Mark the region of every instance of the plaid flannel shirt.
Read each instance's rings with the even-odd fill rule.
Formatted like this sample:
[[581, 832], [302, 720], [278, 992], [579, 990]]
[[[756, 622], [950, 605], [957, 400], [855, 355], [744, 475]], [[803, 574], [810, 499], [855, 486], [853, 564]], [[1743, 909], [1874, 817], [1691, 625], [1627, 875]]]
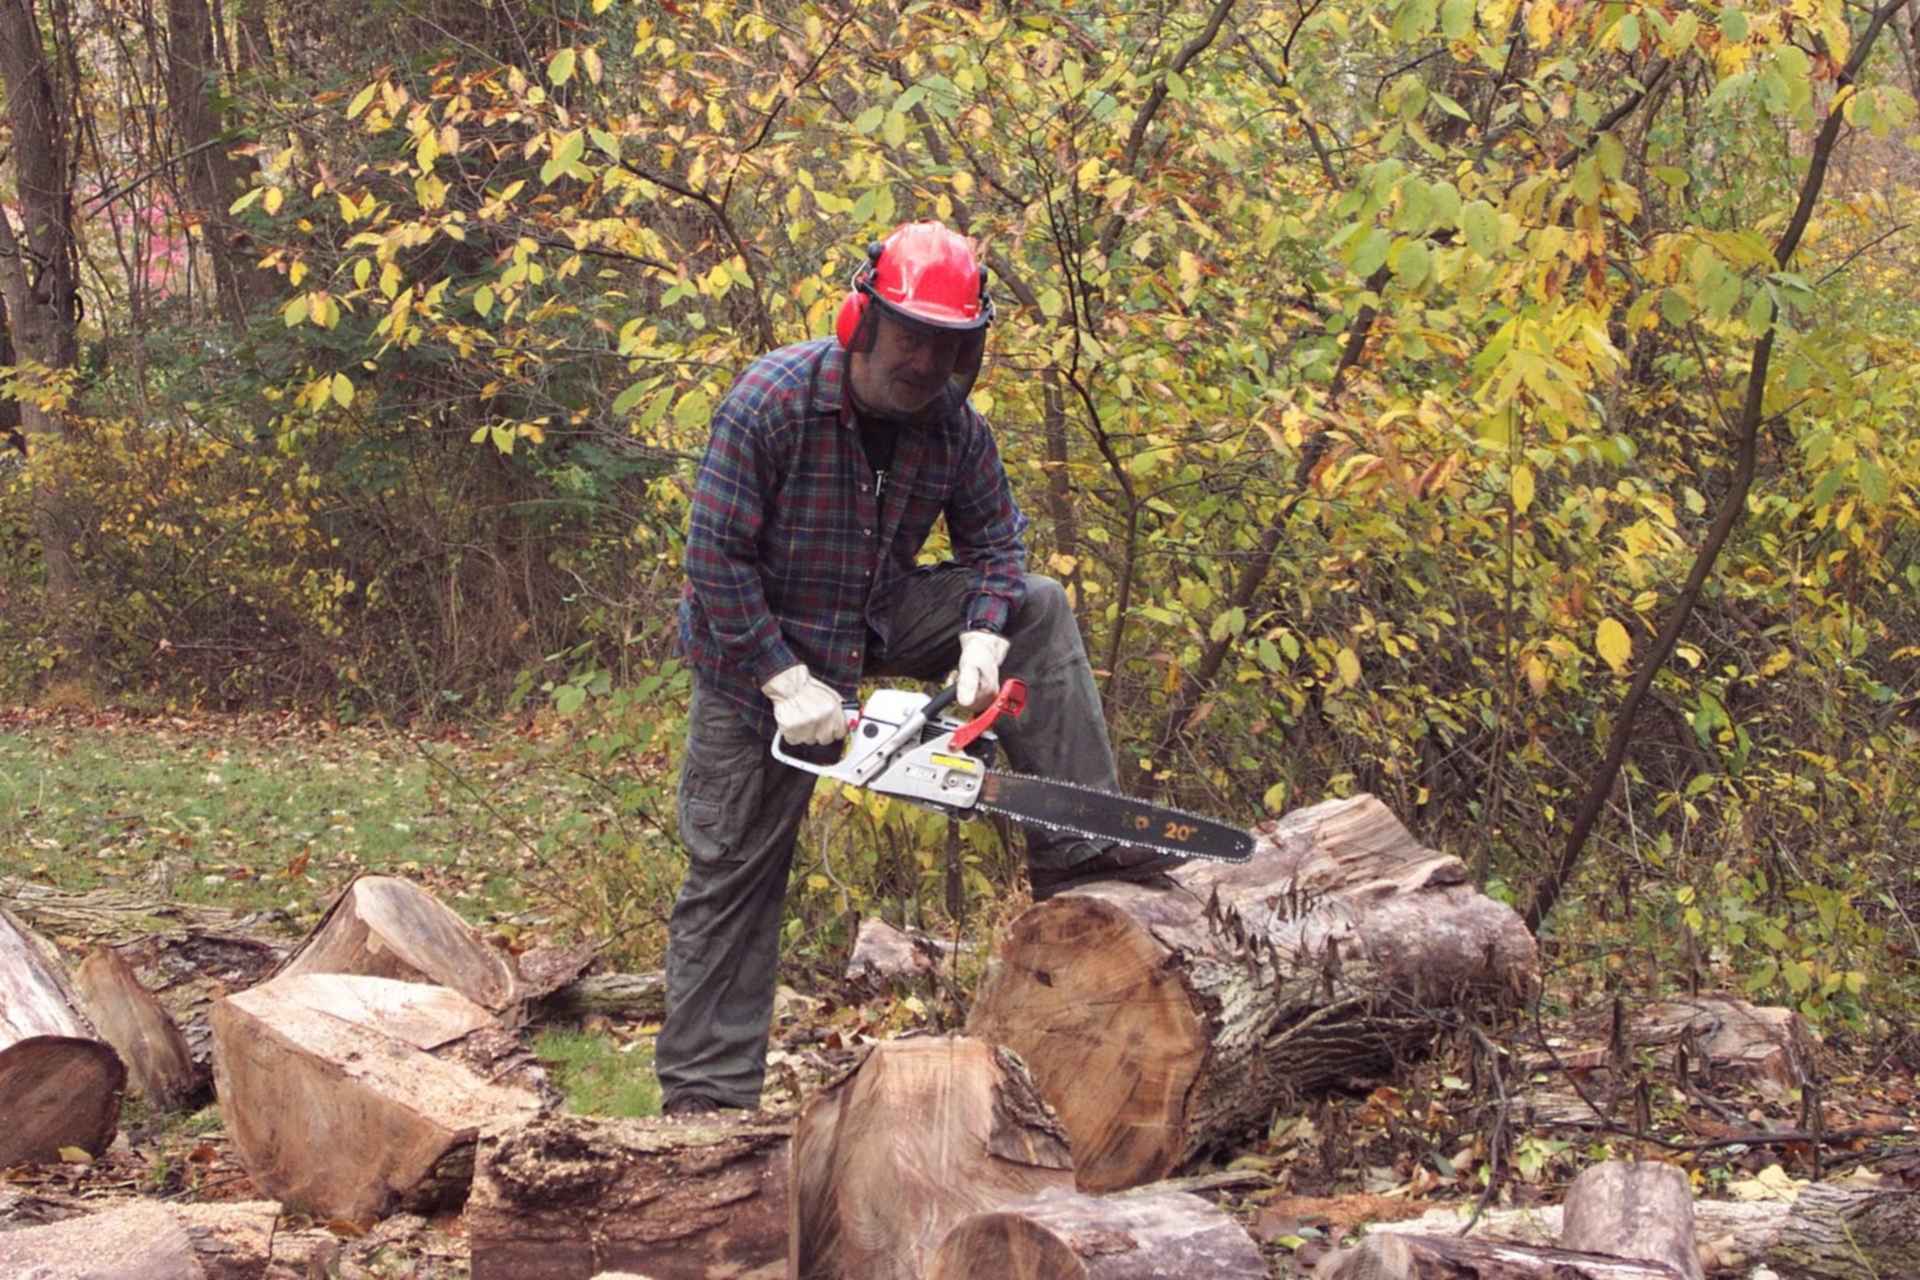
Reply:
[[774, 727], [771, 704], [759, 686], [796, 662], [851, 700], [868, 657], [869, 628], [884, 646], [888, 638], [892, 592], [911, 570], [938, 517], [945, 515], [954, 559], [973, 571], [965, 606], [966, 628], [1001, 633], [1024, 596], [1026, 520], [1017, 506], [988, 423], [967, 402], [951, 405], [937, 420], [901, 431], [880, 505], [851, 405], [843, 398], [847, 354], [830, 337], [793, 344], [760, 357], [742, 373], [713, 415], [710, 439], [695, 482], [684, 562], [687, 581], [680, 608], [680, 646], [700, 679], [735, 702], [770, 736]]

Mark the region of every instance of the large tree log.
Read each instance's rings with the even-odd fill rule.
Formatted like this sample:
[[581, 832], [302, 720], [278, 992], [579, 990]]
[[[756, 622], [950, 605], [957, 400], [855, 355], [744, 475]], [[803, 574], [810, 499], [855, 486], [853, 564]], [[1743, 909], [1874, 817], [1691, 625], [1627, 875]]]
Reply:
[[137, 1202], [114, 1209], [47, 1225], [0, 1233], [0, 1275], [49, 1280], [260, 1280], [274, 1256], [275, 1231], [281, 1211], [272, 1201], [206, 1205]]
[[1566, 1192], [1561, 1248], [1664, 1263], [1685, 1280], [1702, 1280], [1703, 1273], [1697, 1252], [1691, 1189], [1686, 1175], [1675, 1166], [1648, 1162], [1603, 1161], [1580, 1172]]
[[95, 1034], [56, 954], [8, 912], [0, 909], [0, 1118], [0, 1169], [19, 1162], [56, 1160], [62, 1147], [76, 1147], [96, 1155], [105, 1150], [117, 1128], [127, 1070], [116, 1052]]
[[1071, 1189], [1073, 1176], [1066, 1135], [1041, 1101], [1023, 1065], [1004, 1049], [967, 1037], [912, 1037], [880, 1043], [849, 1076], [823, 1090], [804, 1108], [794, 1133], [790, 1280], [920, 1280], [947, 1231], [971, 1215], [1046, 1189]]
[[1513, 911], [1474, 890], [1459, 859], [1421, 847], [1377, 799], [1362, 796], [1319, 804], [1261, 828], [1253, 858], [1245, 865], [1193, 864], [1177, 872], [1174, 891], [1111, 883], [1056, 896], [1020, 915], [1007, 930], [972, 1010], [969, 1032], [1017, 1051], [1071, 1134], [1079, 1185], [1086, 1190], [1110, 1190], [1156, 1180], [1300, 1095], [1387, 1067], [1432, 1039], [1431, 1009], [1474, 1002], [1501, 1002], [1529, 993], [1537, 983], [1535, 944]]
[[508, 959], [479, 939], [462, 919], [426, 891], [401, 878], [365, 874], [355, 879], [336, 899], [313, 932], [292, 952], [275, 977], [319, 973], [357, 974], [448, 987], [496, 1014], [506, 1014], [518, 999], [516, 976]]
[[503, 1034], [487, 1011], [446, 988], [357, 975], [306, 974], [280, 978], [222, 1000], [213, 1012], [216, 1081], [227, 1132], [254, 1183], [295, 1210], [364, 1223], [404, 1208], [423, 1211], [459, 1205], [471, 1180], [473, 1147], [482, 1126], [492, 1121], [533, 1116], [542, 1104], [532, 1088], [498, 1082], [492, 1040]]
[[925, 1280], [1160, 1280], [1165, 1277], [1204, 1277], [1208, 1280], [1266, 1280], [1270, 1271], [1257, 1245], [1229, 1215], [1197, 1196], [1181, 1193], [1126, 1193], [1100, 1198], [1062, 1189], [1003, 1204], [999, 1209], [964, 1219], [941, 1241]]
[[90, 952], [75, 972], [75, 984], [95, 1027], [125, 1063], [132, 1086], [154, 1108], [164, 1111], [181, 1109], [201, 1098], [211, 1080], [194, 1062], [188, 1045], [178, 1026], [130, 968], [112, 949], [101, 947]]
[[584, 1280], [605, 1269], [623, 1268], [665, 1280], [774, 1280], [787, 1274], [790, 1125], [759, 1116], [725, 1112], [692, 1120], [608, 1120], [556, 1117], [493, 1127], [482, 1136], [465, 1217], [473, 1280]]

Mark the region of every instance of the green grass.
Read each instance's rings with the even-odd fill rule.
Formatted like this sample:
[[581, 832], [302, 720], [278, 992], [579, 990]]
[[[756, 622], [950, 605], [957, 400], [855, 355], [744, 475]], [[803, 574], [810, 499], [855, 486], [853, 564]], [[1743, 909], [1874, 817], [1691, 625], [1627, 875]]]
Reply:
[[525, 907], [528, 885], [541, 875], [539, 837], [591, 802], [584, 786], [550, 770], [529, 769], [524, 746], [496, 749], [474, 742], [416, 742], [396, 733], [306, 726], [263, 718], [73, 726], [48, 721], [0, 733], [0, 874], [20, 875], [72, 891], [123, 884], [158, 897], [247, 911], [276, 907], [302, 918], [359, 871], [383, 871], [415, 878], [469, 917], [505, 914]]
[[548, 1068], [565, 1097], [567, 1109], [576, 1114], [631, 1118], [659, 1114], [660, 1100], [648, 1041], [631, 1041], [625, 1046], [616, 1044], [612, 1038], [600, 1033], [552, 1029], [538, 1034], [533, 1052]]

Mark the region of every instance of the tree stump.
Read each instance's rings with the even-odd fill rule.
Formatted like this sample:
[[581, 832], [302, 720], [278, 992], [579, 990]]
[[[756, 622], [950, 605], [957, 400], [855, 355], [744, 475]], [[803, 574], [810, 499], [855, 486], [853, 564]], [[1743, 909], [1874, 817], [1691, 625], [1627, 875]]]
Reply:
[[1046, 1189], [1071, 1189], [1073, 1174], [1066, 1136], [1037, 1094], [1024, 1066], [1004, 1049], [966, 1037], [911, 1037], [879, 1043], [854, 1071], [816, 1096], [802, 1113], [794, 1133], [790, 1280], [920, 1280], [950, 1228], [972, 1215]]
[[1276, 1104], [1389, 1066], [1432, 1039], [1434, 1008], [1504, 1003], [1530, 993], [1537, 983], [1535, 943], [1515, 912], [1475, 891], [1460, 860], [1422, 847], [1381, 803], [1365, 795], [1313, 806], [1261, 827], [1252, 860], [1240, 866], [1194, 862], [1176, 872], [1173, 891], [1106, 883], [1058, 895], [1024, 912], [1007, 930], [974, 1005], [968, 1032], [1017, 1051], [1070, 1132], [1080, 1188], [1110, 1190], [1155, 1181], [1246, 1127], [1267, 1122]]
[[57, 955], [8, 912], [0, 909], [0, 1118], [0, 1168], [26, 1161], [57, 1161], [62, 1147], [76, 1147], [96, 1156], [106, 1149], [117, 1128], [128, 1071], [117, 1053], [98, 1036], [84, 1014]]
[[363, 1223], [403, 1209], [425, 1212], [460, 1204], [470, 1184], [474, 1144], [483, 1125], [497, 1120], [532, 1117], [542, 1104], [531, 1088], [497, 1083], [498, 1072], [476, 1069], [462, 1058], [500, 1028], [486, 1010], [448, 989], [366, 976], [309, 974], [279, 978], [222, 1000], [212, 1013], [217, 1088], [228, 1134], [254, 1183], [295, 1210]]
[[925, 1280], [1156, 1280], [1166, 1277], [1204, 1277], [1208, 1280], [1265, 1280], [1271, 1273], [1257, 1245], [1229, 1215], [1199, 1197], [1182, 1193], [1136, 1193], [1099, 1197], [1055, 1189], [1002, 1205], [996, 1210], [966, 1218], [947, 1234], [934, 1256]]
[[113, 1211], [0, 1234], [0, 1275], [46, 1280], [207, 1280], [186, 1229], [170, 1210], [154, 1203], [137, 1203]]
[[311, 934], [288, 956], [275, 977], [319, 973], [355, 974], [448, 987], [495, 1014], [505, 1014], [519, 999], [515, 971], [501, 953], [485, 944], [459, 916], [423, 889], [401, 878], [362, 874], [335, 901]]
[[95, 1027], [125, 1063], [132, 1087], [156, 1109], [166, 1111], [181, 1109], [202, 1095], [210, 1081], [194, 1062], [188, 1044], [174, 1021], [140, 982], [129, 965], [108, 947], [91, 950], [75, 973], [75, 983]]
[[482, 1136], [465, 1217], [473, 1280], [585, 1280], [604, 1270], [623, 1269], [666, 1280], [774, 1280], [787, 1274], [790, 1125], [758, 1116], [724, 1112], [693, 1119], [608, 1120], [558, 1116], [491, 1128]]

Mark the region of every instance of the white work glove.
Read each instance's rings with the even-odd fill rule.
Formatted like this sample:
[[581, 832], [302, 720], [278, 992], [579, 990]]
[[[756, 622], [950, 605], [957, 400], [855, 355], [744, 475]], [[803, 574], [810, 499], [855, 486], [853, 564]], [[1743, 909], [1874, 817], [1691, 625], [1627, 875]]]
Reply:
[[791, 745], [826, 744], [844, 739], [847, 733], [847, 720], [840, 696], [829, 686], [811, 676], [806, 664], [797, 664], [772, 677], [760, 687], [772, 701], [776, 720], [782, 737]]
[[1010, 647], [1010, 642], [1000, 635], [983, 631], [966, 631], [959, 634], [960, 656], [955, 678], [956, 690], [956, 705], [969, 712], [980, 711], [998, 691], [1001, 683], [999, 669]]

